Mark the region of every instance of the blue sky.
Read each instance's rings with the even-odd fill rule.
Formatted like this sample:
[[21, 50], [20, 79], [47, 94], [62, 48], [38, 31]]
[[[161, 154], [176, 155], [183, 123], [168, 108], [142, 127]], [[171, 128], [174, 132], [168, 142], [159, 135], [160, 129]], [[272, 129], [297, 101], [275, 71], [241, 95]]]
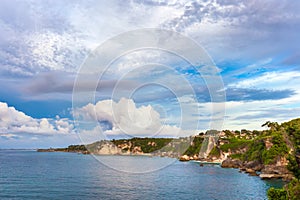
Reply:
[[[81, 142], [105, 138], [116, 138], [132, 136], [177, 136], [190, 135], [214, 127], [214, 122], [224, 129], [261, 129], [260, 125], [268, 120], [281, 122], [299, 117], [300, 105], [300, 36], [300, 2], [288, 0], [279, 1], [273, 0], [266, 1], [218, 0], [186, 1], [107, 1], [22, 1], [2, 0], [0, 11], [0, 148], [27, 148], [64, 146]], [[115, 60], [103, 76], [95, 94], [96, 98], [94, 102], [82, 102], [79, 107], [72, 108], [72, 95], [74, 82], [80, 68], [99, 45], [117, 35], [125, 32], [145, 28], [157, 28], [175, 31], [198, 43], [207, 53], [215, 63], [217, 71], [222, 80], [227, 101], [212, 102], [205, 80], [194, 67], [177, 56], [163, 51], [146, 49], [134, 51]], [[73, 113], [78, 119], [98, 121], [102, 128], [102, 136], [93, 137], [100, 131], [91, 125], [83, 131], [73, 123]], [[87, 81], [81, 87], [88, 87], [99, 78], [98, 74], [84, 76]], [[151, 81], [159, 84], [154, 84], [142, 85]], [[188, 51], [188, 47], [182, 45], [182, 49]], [[115, 53], [112, 48], [108, 53]], [[139, 88], [132, 94], [134, 88]], [[117, 88], [116, 93], [111, 93]]]

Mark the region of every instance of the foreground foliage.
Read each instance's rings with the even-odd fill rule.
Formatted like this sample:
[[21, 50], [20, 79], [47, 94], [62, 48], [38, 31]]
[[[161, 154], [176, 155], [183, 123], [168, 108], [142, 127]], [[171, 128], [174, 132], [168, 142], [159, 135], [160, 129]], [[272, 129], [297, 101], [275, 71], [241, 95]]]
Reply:
[[[289, 154], [288, 159], [289, 160], [288, 169], [294, 174], [295, 178], [281, 189], [270, 188], [268, 191], [268, 198], [271, 200], [283, 199], [284, 200], [299, 200], [300, 198], [300, 180], [299, 182], [300, 176], [300, 119], [296, 119], [289, 122], [284, 123], [277, 127], [277, 129], [279, 129], [282, 134], [282, 136], [287, 136], [285, 142], [289, 144], [289, 140], [291, 141], [290, 145], [291, 145], [293, 151]], [[277, 145], [280, 151], [285, 152], [287, 151], [285, 147], [279, 144]], [[278, 137], [278, 142], [282, 142], [282, 138]]]

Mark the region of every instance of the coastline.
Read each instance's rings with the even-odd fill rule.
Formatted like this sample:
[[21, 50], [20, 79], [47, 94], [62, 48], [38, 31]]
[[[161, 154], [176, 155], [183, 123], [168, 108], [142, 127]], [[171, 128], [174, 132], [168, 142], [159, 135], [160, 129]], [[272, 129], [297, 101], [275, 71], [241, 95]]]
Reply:
[[219, 159], [211, 161], [210, 159], [205, 160], [205, 159], [182, 160], [181, 161], [179, 156], [179, 158], [177, 158], [166, 156], [157, 155], [149, 153], [138, 153], [140, 154], [134, 153], [136, 154], [132, 153], [131, 154], [127, 153], [105, 154], [100, 154], [81, 151], [68, 151], [59, 149], [55, 149], [49, 148], [51, 149], [38, 149], [35, 151], [40, 152], [57, 152], [74, 153], [86, 155], [105, 156], [128, 156], [133, 157], [131, 156], [138, 157], [166, 157], [176, 159], [181, 162], [190, 162], [199, 163], [200, 166], [207, 165], [218, 165], [223, 168], [225, 168], [238, 169], [240, 173], [241, 172], [248, 174], [251, 176], [257, 176], [261, 178], [263, 180], [281, 179], [283, 181], [288, 181], [292, 179], [293, 177], [291, 173], [287, 172], [279, 174], [272, 171], [270, 171], [267, 173], [263, 173], [262, 170], [263, 166], [257, 165], [253, 165], [253, 163], [243, 163], [237, 160], [226, 159], [222, 161], [222, 160]]
[[247, 173], [251, 176], [258, 176], [262, 179], [281, 179], [284, 181], [292, 181], [299, 173], [300, 159], [299, 150], [295, 138], [299, 137], [300, 128], [296, 128], [300, 125], [300, 119], [296, 119], [282, 124], [268, 122], [263, 125], [268, 125], [269, 129], [261, 131], [252, 131], [244, 129], [240, 131], [233, 131], [227, 130], [221, 131], [211, 130], [193, 136], [178, 138], [138, 138], [111, 140], [112, 141], [104, 140], [85, 145], [71, 145], [65, 148], [36, 149], [39, 152], [68, 152], [84, 154], [129, 156], [166, 157], [174, 158], [184, 162], [190, 161], [198, 163], [201, 166], [205, 164], [215, 164], [219, 165], [223, 168], [237, 168], [241, 172]]

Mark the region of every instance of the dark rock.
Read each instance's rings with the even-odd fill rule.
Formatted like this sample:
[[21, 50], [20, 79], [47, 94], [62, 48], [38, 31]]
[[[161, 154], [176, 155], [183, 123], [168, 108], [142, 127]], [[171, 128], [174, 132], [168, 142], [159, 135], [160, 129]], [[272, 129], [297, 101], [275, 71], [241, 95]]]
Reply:
[[246, 171], [246, 168], [242, 166], [241, 168], [240, 166], [240, 171], [242, 172]]
[[264, 174], [277, 174], [279, 175], [288, 174], [290, 173], [286, 166], [282, 166], [270, 165], [265, 165], [263, 169], [260, 171]]
[[246, 173], [247, 173], [252, 176], [257, 176], [256, 171], [252, 169], [248, 168], [246, 168]]
[[228, 158], [222, 162], [221, 167], [226, 168], [240, 168], [242, 166], [242, 162], [239, 160], [233, 160]]
[[261, 171], [263, 168], [264, 167], [263, 164], [256, 160], [257, 161], [251, 161], [244, 163], [245, 168], [251, 169], [255, 171]]
[[180, 157], [179, 160], [180, 161], [189, 161], [190, 159], [190, 157], [186, 155], [184, 155]]
[[292, 173], [288, 170], [286, 166], [267, 165], [265, 165], [263, 169], [261, 171], [260, 178], [264, 179], [268, 179], [281, 178], [284, 180], [291, 180], [293, 177]]
[[261, 179], [269, 179], [282, 178], [280, 175], [274, 174], [261, 174], [259, 175]]

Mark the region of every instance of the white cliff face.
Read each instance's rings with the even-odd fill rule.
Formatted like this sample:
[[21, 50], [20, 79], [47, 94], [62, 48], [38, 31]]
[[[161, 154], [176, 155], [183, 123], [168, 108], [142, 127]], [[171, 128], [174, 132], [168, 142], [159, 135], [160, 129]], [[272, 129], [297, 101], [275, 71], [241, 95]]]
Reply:
[[95, 154], [102, 155], [122, 155], [139, 154], [144, 154], [140, 146], [135, 146], [132, 150], [132, 152], [130, 151], [131, 145], [124, 144], [120, 145], [117, 146], [110, 142], [103, 142], [99, 144], [96, 149]]
[[102, 144], [97, 151], [97, 154], [104, 155], [111, 155], [122, 154], [122, 150], [116, 146], [110, 143], [104, 143], [106, 144]]
[[209, 154], [214, 147], [215, 145], [216, 147], [217, 139], [215, 136], [208, 136], [210, 137], [205, 137], [205, 138], [202, 144], [201, 149], [199, 153], [199, 158], [207, 158]]
[[222, 161], [227, 159], [227, 157], [231, 154], [229, 153], [225, 152], [221, 154], [221, 157]]

